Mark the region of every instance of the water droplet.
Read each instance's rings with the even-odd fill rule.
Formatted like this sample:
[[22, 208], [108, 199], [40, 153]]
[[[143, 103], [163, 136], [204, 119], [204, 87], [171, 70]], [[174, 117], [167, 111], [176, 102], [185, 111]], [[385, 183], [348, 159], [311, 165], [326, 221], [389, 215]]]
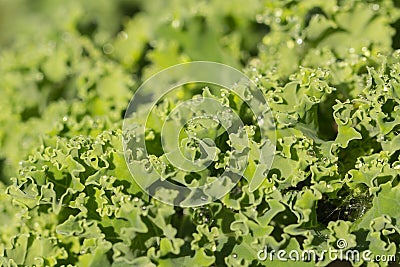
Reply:
[[134, 197], [133, 201], [136, 202], [140, 201], [139, 200], [139, 198], [138, 197]]
[[119, 32], [118, 36], [122, 39], [126, 40], [127, 38], [128, 40], [128, 34], [126, 32], [122, 31], [120, 32]]
[[103, 51], [105, 54], [109, 54], [113, 53], [114, 49], [113, 45], [109, 43], [106, 43], [103, 47]]
[[307, 155], [311, 156], [315, 156], [315, 152], [312, 150], [307, 150]]
[[359, 93], [358, 98], [362, 100], [366, 100], [366, 97], [364, 95], [360, 94]]
[[63, 123], [64, 122], [68, 121], [68, 116], [64, 116], [62, 119]]
[[207, 197], [206, 196], [202, 196], [199, 198], [203, 201], [207, 201]]
[[379, 4], [373, 4], [371, 8], [372, 8], [373, 11], [378, 11], [380, 8]]
[[256, 18], [257, 23], [263, 23], [264, 19], [262, 15], [260, 14], [258, 14], [257, 13]]
[[174, 19], [171, 24], [173, 28], [178, 28], [179, 27], [181, 23], [180, 20], [176, 19]]
[[199, 225], [204, 224], [208, 224], [212, 222], [212, 211], [207, 207], [199, 207], [201, 208], [196, 208], [193, 213], [192, 218], [195, 224]]
[[235, 252], [233, 255], [232, 253], [232, 257], [236, 259], [238, 256]]
[[144, 211], [148, 209], [147, 208], [146, 206], [142, 206], [142, 210]]
[[300, 38], [299, 37], [296, 41], [297, 44], [299, 45], [303, 44], [303, 40]]

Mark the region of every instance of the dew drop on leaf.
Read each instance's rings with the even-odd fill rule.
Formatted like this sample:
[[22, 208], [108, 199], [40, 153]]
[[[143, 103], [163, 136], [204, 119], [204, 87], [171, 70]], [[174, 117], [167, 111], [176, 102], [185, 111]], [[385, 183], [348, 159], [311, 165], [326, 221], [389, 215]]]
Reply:
[[109, 43], [105, 44], [103, 47], [103, 51], [105, 54], [109, 54], [113, 53], [114, 49], [113, 45]]
[[373, 12], [374, 11], [378, 11], [380, 8], [379, 4], [373, 4], [372, 7]]
[[315, 152], [312, 150], [307, 150], [307, 155], [311, 156], [315, 156]]
[[212, 211], [207, 207], [202, 207], [194, 209], [192, 217], [194, 223], [198, 225], [207, 224], [211, 223], [213, 221], [212, 218]]
[[128, 39], [128, 34], [126, 32], [122, 31], [120, 33], [119, 31], [118, 37], [125, 40]]

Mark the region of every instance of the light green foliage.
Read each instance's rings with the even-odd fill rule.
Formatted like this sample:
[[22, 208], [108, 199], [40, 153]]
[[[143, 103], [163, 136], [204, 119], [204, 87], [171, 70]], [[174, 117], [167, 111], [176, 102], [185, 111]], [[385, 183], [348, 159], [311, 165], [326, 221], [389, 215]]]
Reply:
[[[349, 245], [345, 249], [369, 250], [375, 255], [399, 254], [400, 234], [399, 188], [400, 165], [400, 52], [393, 50], [399, 45], [392, 42], [400, 12], [392, 1], [244, 1], [126, 1], [21, 1], [0, 2], [0, 97], [0, 262], [2, 266], [281, 266], [316, 266], [312, 263], [257, 261], [257, 252], [263, 248], [291, 250], [313, 249], [318, 252], [336, 245], [337, 240], [345, 239]], [[173, 173], [160, 146], [161, 121], [179, 104], [202, 94], [230, 107], [245, 122], [250, 138], [245, 142], [238, 137], [237, 148], [251, 147], [250, 160], [243, 179], [222, 199], [203, 207], [181, 208], [164, 204], [146, 195], [132, 179], [125, 162], [122, 146], [122, 120], [125, 109], [136, 88], [144, 79], [168, 66], [195, 60], [208, 60], [220, 62], [242, 69], [261, 89], [273, 113], [276, 126], [276, 151], [271, 170], [256, 178], [262, 183], [254, 189], [249, 178], [260, 161], [256, 161], [260, 139], [257, 120], [236, 95], [212, 86], [176, 89], [156, 105], [147, 122], [138, 109], [134, 122], [148, 128], [139, 138], [144, 138], [151, 155], [147, 160], [157, 162], [161, 173], [167, 177]], [[214, 126], [200, 123], [187, 126], [178, 139], [187, 145], [185, 153], [195, 158], [197, 151], [190, 150], [193, 133], [211, 139], [218, 145], [206, 147], [216, 156], [214, 167], [192, 175], [182, 172], [174, 173], [182, 182], [195, 186], [215, 179], [233, 157], [228, 149], [231, 144], [223, 130], [207, 130]], [[176, 192], [165, 189], [157, 192], [163, 198], [174, 199]], [[316, 264], [324, 267], [330, 263], [327, 259]], [[388, 266], [384, 261], [367, 266]], [[368, 263], [354, 262], [354, 267]]]

